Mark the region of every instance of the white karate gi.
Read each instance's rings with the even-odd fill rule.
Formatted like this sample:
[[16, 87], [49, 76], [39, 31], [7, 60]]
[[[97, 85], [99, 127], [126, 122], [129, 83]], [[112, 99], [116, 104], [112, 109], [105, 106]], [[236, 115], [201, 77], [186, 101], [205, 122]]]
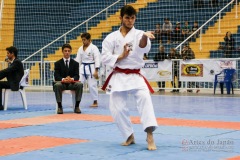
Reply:
[[90, 44], [84, 52], [83, 47], [82, 45], [78, 50], [77, 55], [75, 59], [79, 64], [80, 68], [79, 66], [80, 81], [83, 83], [87, 83], [85, 82], [87, 81], [89, 88], [90, 93], [93, 100], [98, 100], [98, 92], [97, 81], [93, 76], [94, 71], [95, 73], [95, 68], [99, 68], [100, 66], [100, 53], [98, 47], [91, 43]]
[[[141, 117], [141, 121], [143, 124], [143, 129], [146, 130], [146, 128], [152, 126], [156, 129], [157, 124], [153, 108], [151, 97], [147, 86], [142, 76], [135, 74], [116, 73], [112, 75], [107, 87], [107, 91], [110, 95], [110, 102], [109, 104], [110, 110], [115, 121], [125, 139], [129, 137], [133, 132], [132, 126], [130, 120], [127, 106], [126, 101], [128, 93], [132, 93], [135, 98], [137, 103], [137, 107]], [[146, 48], [140, 48], [139, 45], [140, 40], [144, 31], [138, 30], [133, 27], [124, 38], [119, 30], [114, 32], [108, 35], [104, 40], [102, 44], [102, 53], [101, 57], [102, 63], [109, 66], [114, 68], [118, 67], [122, 69], [141, 69], [144, 65], [143, 54], [149, 52], [151, 45], [149, 38]], [[116, 63], [118, 56], [123, 52], [125, 43], [131, 43], [133, 46], [132, 50], [128, 56], [124, 59]]]

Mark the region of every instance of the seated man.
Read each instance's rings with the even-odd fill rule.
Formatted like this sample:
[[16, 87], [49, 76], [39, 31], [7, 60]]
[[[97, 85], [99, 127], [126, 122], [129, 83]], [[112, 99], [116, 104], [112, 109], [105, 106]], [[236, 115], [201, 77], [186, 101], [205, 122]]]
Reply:
[[11, 47], [6, 48], [7, 53], [7, 57], [5, 61], [9, 63], [8, 68], [4, 69], [0, 71], [0, 79], [7, 78], [7, 81], [0, 81], [0, 110], [3, 110], [4, 108], [2, 104], [2, 89], [10, 89], [13, 91], [18, 91], [19, 89], [19, 84], [24, 74], [23, 64], [22, 63], [17, 57], [18, 51], [16, 47], [11, 46]]
[[75, 61], [76, 60], [70, 58], [70, 55], [72, 51], [72, 47], [68, 44], [64, 44], [62, 47], [63, 58], [58, 61], [54, 63], [54, 75], [55, 83], [53, 87], [53, 89], [55, 93], [56, 100], [58, 105], [58, 109], [57, 113], [59, 114], [63, 114], [62, 103], [62, 91], [67, 90], [75, 90], [76, 100], [74, 112], [77, 113], [81, 113], [79, 106], [82, 96], [83, 86], [81, 82], [77, 82], [79, 81], [79, 63]]
[[157, 41], [155, 42], [160, 43], [161, 39], [161, 28], [159, 22], [158, 24], [157, 22], [156, 27], [154, 31], [155, 40], [153, 41]]
[[166, 36], [168, 41], [167, 42], [169, 45], [171, 41], [172, 31], [172, 24], [168, 18], [165, 18], [164, 21], [162, 28], [161, 37], [161, 41], [159, 42], [162, 42], [163, 36]]
[[[182, 28], [182, 34], [183, 40], [184, 40], [190, 36], [191, 32], [191, 28], [188, 23], [188, 21], [185, 21], [184, 26]], [[188, 39], [188, 41], [189, 41], [189, 40]]]

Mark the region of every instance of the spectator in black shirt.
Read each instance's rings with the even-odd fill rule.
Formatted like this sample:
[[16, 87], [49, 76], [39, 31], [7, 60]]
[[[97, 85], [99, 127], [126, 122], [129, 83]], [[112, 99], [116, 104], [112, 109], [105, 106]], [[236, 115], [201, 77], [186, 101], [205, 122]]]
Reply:
[[231, 32], [229, 30], [226, 34], [225, 38], [224, 36], [225, 46], [225, 50], [224, 55], [225, 53], [225, 58], [232, 58], [232, 52], [234, 49], [235, 44], [235, 40], [232, 36]]
[[[199, 28], [198, 23], [199, 22], [195, 21], [193, 26], [192, 27], [191, 35], [193, 33]], [[198, 31], [193, 37], [193, 38], [197, 38], [199, 36], [200, 32]]]
[[180, 43], [178, 42], [182, 41], [182, 36], [181, 31], [180, 22], [176, 22], [176, 25], [173, 32], [175, 34], [173, 36], [175, 43]]
[[156, 23], [156, 27], [154, 31], [154, 35], [155, 37], [154, 41], [157, 41], [155, 42], [160, 43], [161, 39], [161, 28], [159, 22], [157, 25]]
[[[175, 61], [173, 61], [172, 65], [173, 79], [171, 82], [172, 86], [175, 88], [180, 88], [181, 86], [181, 81], [179, 81], [179, 60], [174, 60], [175, 59], [181, 59], [181, 57], [179, 53], [173, 48], [170, 49], [170, 55], [169, 53], [168, 59], [171, 59]], [[174, 89], [170, 92], [179, 92], [179, 89]], [[176, 87], [176, 85], [177, 83], [178, 84], [177, 86], [179, 87]], [[175, 80], [176, 78], [176, 82]]]
[[[182, 59], [185, 60], [195, 59], [195, 55], [193, 51], [189, 46], [185, 45], [181, 53]], [[188, 82], [188, 88], [194, 88], [194, 86], [197, 88], [199, 88], [199, 85], [197, 83], [193, 82]], [[187, 92], [193, 92], [193, 91], [192, 89], [188, 89]], [[201, 90], [197, 89], [196, 93], [197, 93]]]
[[[160, 47], [159, 45], [159, 52], [156, 54], [155, 55], [153, 60], [156, 61], [165, 61], [163, 60], [168, 59], [168, 57], [166, 53], [165, 52], [165, 48], [162, 44]], [[159, 81], [158, 84], [159, 89], [160, 87], [159, 92], [165, 92], [165, 89], [162, 88], [165, 88], [165, 81]]]

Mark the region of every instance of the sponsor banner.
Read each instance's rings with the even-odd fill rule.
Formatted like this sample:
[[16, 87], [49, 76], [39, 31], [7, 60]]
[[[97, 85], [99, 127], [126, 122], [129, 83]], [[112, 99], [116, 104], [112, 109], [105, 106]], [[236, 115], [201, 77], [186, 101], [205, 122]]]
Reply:
[[156, 62], [155, 62], [151, 60], [145, 60], [145, 64], [141, 71], [142, 74], [146, 77], [148, 81], [172, 81], [172, 62], [171, 60], [167, 60]]
[[179, 72], [180, 70], [180, 81], [198, 81], [212, 82], [214, 81], [215, 75], [216, 74], [220, 73], [223, 69], [229, 68], [233, 68], [236, 69], [236, 60], [210, 60], [212, 59], [206, 60], [197, 60], [193, 59], [195, 60], [180, 61]]

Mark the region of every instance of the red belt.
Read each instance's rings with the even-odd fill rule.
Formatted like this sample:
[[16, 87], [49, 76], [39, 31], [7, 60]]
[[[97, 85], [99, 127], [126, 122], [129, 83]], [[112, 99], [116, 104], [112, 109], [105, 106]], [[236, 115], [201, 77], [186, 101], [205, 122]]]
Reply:
[[137, 74], [143, 77], [144, 80], [147, 85], [150, 92], [153, 93], [154, 93], [154, 91], [147, 80], [144, 76], [140, 74], [140, 69], [122, 69], [117, 67], [113, 69], [113, 70], [106, 80], [106, 81], [103, 86], [102, 89], [102, 90], [106, 91], [105, 90], [111, 78], [114, 73], [118, 73], [133, 74]]

